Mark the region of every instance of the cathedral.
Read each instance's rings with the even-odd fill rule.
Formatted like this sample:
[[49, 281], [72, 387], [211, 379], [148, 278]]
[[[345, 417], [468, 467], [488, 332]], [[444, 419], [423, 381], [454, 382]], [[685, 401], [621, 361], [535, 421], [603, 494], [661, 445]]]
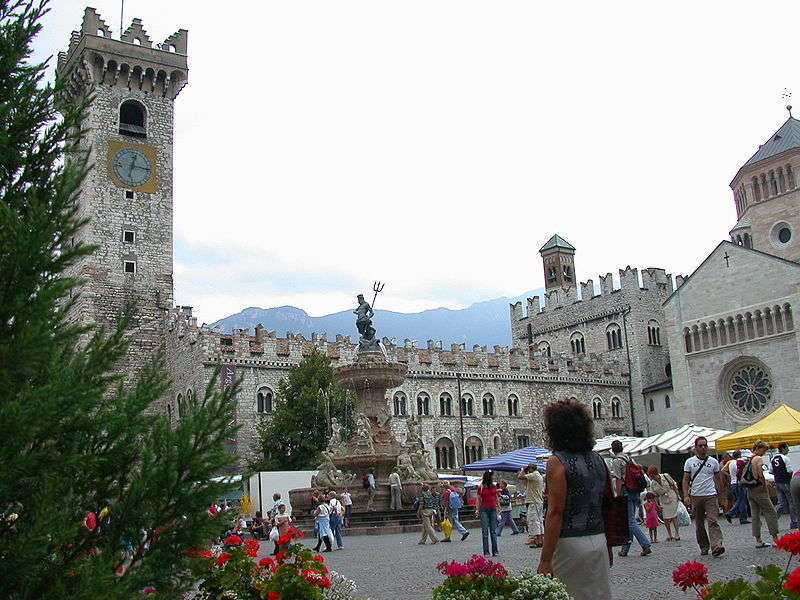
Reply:
[[[688, 420], [713, 427], [743, 421], [784, 400], [800, 406], [796, 399], [798, 355], [791, 311], [798, 280], [794, 234], [798, 216], [793, 159], [800, 154], [800, 122], [790, 119], [738, 173], [732, 185], [740, 219], [731, 234], [735, 243], [723, 242], [688, 279], [674, 278], [662, 268], [620, 269], [618, 288], [611, 273], [599, 276], [599, 285], [576, 280], [575, 248], [564, 238], [554, 234], [540, 249], [546, 293], [510, 307], [512, 347], [444, 346], [435, 340], [387, 343], [388, 358], [407, 364], [408, 374], [402, 385], [387, 392], [386, 409], [396, 435], [405, 435], [411, 419], [430, 451], [431, 468], [449, 470], [482, 457], [543, 442], [540, 412], [548, 401], [571, 397], [585, 403], [595, 417], [597, 434], [653, 434]], [[96, 97], [87, 114], [85, 144], [94, 165], [80, 192], [80, 216], [90, 219], [79, 235], [98, 249], [73, 267], [71, 274], [86, 279], [71, 317], [79, 322], [111, 326], [131, 299], [136, 301], [128, 354], [119, 368], [131, 382], [156, 352], [163, 351], [172, 380], [170, 393], [151, 409], [180, 420], [187, 401], [201, 397], [216, 369], [221, 367], [223, 384], [240, 379], [236, 416], [240, 429], [229, 450], [243, 457], [251, 457], [260, 421], [271, 418], [279, 381], [298, 363], [315, 351], [328, 355], [335, 366], [353, 361], [358, 346], [346, 335], [278, 336], [262, 327], [226, 332], [198, 325], [190, 306], [173, 306], [173, 155], [174, 110], [177, 97], [188, 81], [187, 31], [182, 28], [161, 43], [152, 42], [138, 18], [116, 39], [95, 9], [86, 8], [80, 30], [72, 33], [67, 51], [58, 55], [58, 75], [69, 82], [67, 101], [79, 101], [91, 90]]]

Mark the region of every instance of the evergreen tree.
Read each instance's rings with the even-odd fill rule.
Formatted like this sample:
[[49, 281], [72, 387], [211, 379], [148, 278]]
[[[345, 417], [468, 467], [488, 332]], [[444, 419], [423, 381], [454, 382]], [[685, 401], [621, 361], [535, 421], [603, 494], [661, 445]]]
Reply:
[[291, 470], [315, 468], [321, 461], [320, 453], [327, 445], [330, 434], [329, 427], [330, 417], [335, 417], [343, 427], [343, 434], [346, 438], [352, 430], [353, 414], [353, 403], [351, 397], [334, 380], [329, 357], [316, 352], [291, 368], [288, 379], [280, 380], [272, 418], [263, 420], [259, 426], [259, 435], [254, 449], [259, 457], [251, 466], [254, 470]]
[[[234, 387], [221, 394], [213, 382], [175, 428], [163, 417], [147, 409], [167, 392], [168, 382], [160, 357], [156, 357], [134, 385], [124, 385], [113, 367], [126, 351], [125, 331], [133, 310], [120, 315], [118, 327], [111, 332], [77, 328], [66, 319], [78, 282], [64, 275], [65, 269], [94, 249], [69, 242], [83, 224], [77, 217], [77, 190], [87, 170], [86, 157], [78, 151], [84, 106], [64, 107], [60, 118], [55, 105], [64, 84], [44, 84], [46, 64], [29, 64], [31, 45], [46, 9], [45, 2], [0, 0], [0, 465], [0, 597], [14, 599], [133, 598], [152, 585], [156, 597], [175, 598], [190, 584], [185, 550], [205, 543], [224, 526], [207, 515], [208, 504], [232, 486], [209, 481], [231, 464], [232, 458], [223, 448], [232, 431]], [[98, 514], [99, 527], [83, 519], [90, 512]]]

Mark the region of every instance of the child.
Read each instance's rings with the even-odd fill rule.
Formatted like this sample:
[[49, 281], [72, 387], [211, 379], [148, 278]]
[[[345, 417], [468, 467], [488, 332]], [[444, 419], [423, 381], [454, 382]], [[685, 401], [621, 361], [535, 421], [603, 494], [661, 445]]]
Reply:
[[645, 512], [645, 524], [649, 530], [650, 539], [652, 543], [657, 543], [657, 531], [659, 523], [658, 508], [655, 495], [653, 492], [648, 492], [645, 496], [644, 508]]

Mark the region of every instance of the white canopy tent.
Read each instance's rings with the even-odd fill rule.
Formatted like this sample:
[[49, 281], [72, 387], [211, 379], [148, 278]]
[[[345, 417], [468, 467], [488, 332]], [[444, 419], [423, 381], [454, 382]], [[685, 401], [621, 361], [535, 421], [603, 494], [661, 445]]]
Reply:
[[644, 438], [639, 438], [624, 436], [606, 436], [596, 441], [594, 449], [598, 452], [609, 452], [612, 441], [619, 438], [623, 445], [623, 451], [634, 456], [640, 456], [650, 454], [679, 454], [691, 452], [696, 438], [700, 436], [706, 437], [709, 443], [709, 449], [713, 450], [715, 440], [730, 433], [728, 430], [714, 429], [693, 424], [689, 424], [658, 434]]

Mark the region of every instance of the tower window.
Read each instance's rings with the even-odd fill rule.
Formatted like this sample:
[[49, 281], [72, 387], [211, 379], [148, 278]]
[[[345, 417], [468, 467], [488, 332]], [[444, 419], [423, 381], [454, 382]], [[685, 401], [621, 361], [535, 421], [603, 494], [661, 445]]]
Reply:
[[564, 265], [563, 268], [563, 279], [568, 282], [572, 281], [572, 271], [570, 266], [568, 265]]
[[778, 240], [782, 243], [788, 243], [791, 238], [791, 232], [789, 228], [784, 227], [779, 230], [778, 235]]
[[556, 282], [557, 278], [556, 268], [554, 267], [548, 267], [547, 272], [548, 272], [547, 277], [547, 279], [548, 283], [552, 283]]
[[135, 242], [136, 235], [134, 231], [131, 231], [127, 230], [123, 232], [123, 240], [125, 243], [134, 244]]
[[614, 350], [622, 348], [622, 338], [620, 326], [615, 323], [613, 323], [608, 326], [606, 331], [607, 341], [607, 345], [609, 350]]
[[144, 138], [146, 137], [146, 110], [143, 104], [135, 100], [130, 99], [123, 102], [120, 107], [119, 122], [119, 133], [125, 135]]
[[136, 262], [134, 261], [124, 261], [124, 272], [126, 273], [130, 273], [132, 274], [136, 272]]
[[135, 198], [135, 192], [132, 190], [125, 190], [125, 199], [132, 200]]

